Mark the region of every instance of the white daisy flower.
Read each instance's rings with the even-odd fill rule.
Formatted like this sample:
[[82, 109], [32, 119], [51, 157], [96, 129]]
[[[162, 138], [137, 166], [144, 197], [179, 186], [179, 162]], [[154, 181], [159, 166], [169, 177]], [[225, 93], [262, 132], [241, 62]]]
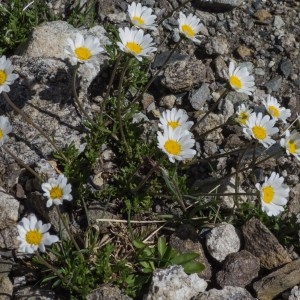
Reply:
[[181, 160], [193, 158], [196, 153], [195, 149], [190, 149], [195, 145], [195, 141], [192, 137], [192, 134], [188, 130], [184, 130], [180, 127], [175, 128], [174, 131], [171, 127], [167, 127], [163, 134], [160, 132], [157, 133], [158, 143], [158, 148], [160, 149], [168, 155], [169, 160], [173, 163], [177, 160], [181, 161]]
[[276, 216], [285, 210], [283, 207], [287, 203], [290, 189], [284, 184], [283, 185], [284, 178], [278, 174], [273, 171], [269, 178], [265, 177], [265, 181], [261, 186], [258, 182], [255, 186], [260, 192], [260, 196], [261, 200], [262, 210], [267, 213], [268, 216]]
[[196, 37], [200, 30], [202, 25], [199, 18], [192, 14], [190, 14], [187, 16], [181, 12], [179, 14], [178, 24], [179, 22], [179, 30], [186, 38], [190, 39], [195, 42], [199, 42], [199, 41]]
[[72, 187], [71, 184], [67, 184], [67, 178], [62, 174], [60, 174], [57, 179], [53, 178], [49, 178], [48, 182], [42, 184], [42, 189], [44, 192], [44, 194], [42, 194], [48, 198], [48, 200], [46, 204], [47, 207], [51, 207], [53, 204], [57, 205], [61, 205], [63, 202], [63, 200], [71, 201], [73, 198], [71, 194]]
[[300, 134], [298, 131], [294, 130], [290, 133], [290, 132], [288, 129], [285, 134], [285, 138], [282, 138], [280, 142], [280, 145], [286, 149], [286, 153], [289, 155], [291, 154], [297, 158], [300, 162]]
[[269, 137], [271, 136], [279, 131], [279, 129], [275, 127], [274, 128], [275, 121], [274, 119], [270, 119], [270, 116], [266, 115], [262, 118], [262, 113], [252, 113], [246, 122], [245, 128], [243, 128], [243, 131], [246, 137], [246, 138], [250, 139], [253, 138], [257, 140], [265, 147], [267, 148], [276, 142], [272, 139]]
[[11, 131], [12, 133], [12, 127], [9, 121], [9, 119], [5, 116], [0, 116], [0, 146], [1, 146], [9, 139], [8, 135]]
[[152, 15], [152, 9], [145, 6], [142, 6], [141, 3], [136, 4], [135, 2], [132, 2], [132, 4], [128, 6], [128, 13], [131, 21], [134, 26], [144, 29], [155, 30], [156, 26], [154, 23], [156, 18], [158, 18], [154, 15]]
[[45, 246], [49, 246], [55, 242], [60, 241], [56, 235], [50, 235], [47, 231], [50, 229], [51, 225], [50, 223], [46, 224], [42, 224], [42, 221], [38, 221], [35, 215], [30, 215], [29, 218], [24, 217], [21, 221], [17, 226], [19, 234], [20, 235], [16, 238], [21, 242], [18, 249], [22, 252], [30, 254], [34, 253], [38, 248], [41, 252], [45, 252]]
[[283, 107], [281, 107], [276, 98], [275, 98], [270, 95], [268, 95], [267, 98], [267, 100], [263, 100], [262, 102], [266, 108], [266, 109], [273, 119], [278, 120], [278, 119], [284, 121], [282, 122], [286, 123], [286, 119], [291, 116], [291, 110]]
[[161, 129], [165, 130], [170, 127], [170, 128], [174, 129], [180, 127], [184, 130], [184, 129], [189, 130], [192, 126], [195, 123], [191, 121], [186, 121], [188, 120], [188, 116], [185, 110], [181, 109], [172, 108], [172, 110], [165, 110], [160, 118], [160, 122], [158, 125]]
[[82, 63], [86, 63], [89, 65], [92, 61], [96, 59], [96, 55], [102, 52], [104, 52], [104, 50], [100, 45], [99, 39], [95, 37], [89, 36], [85, 39], [84, 38], [80, 33], [76, 33], [75, 41], [74, 41], [70, 38], [67, 39], [67, 44], [68, 48], [64, 50], [66, 54], [70, 55], [70, 59], [73, 64]]
[[0, 93], [5, 92], [9, 92], [10, 90], [9, 84], [10, 85], [20, 76], [17, 74], [12, 73], [13, 71], [13, 69], [11, 61], [8, 59], [6, 59], [6, 56], [2, 56], [0, 59]]
[[237, 114], [237, 118], [235, 119], [241, 126], [245, 126], [246, 124], [246, 122], [253, 111], [253, 110], [248, 107], [248, 105], [242, 104], [240, 106], [239, 104], [236, 114]]
[[157, 50], [157, 48], [155, 47], [151, 47], [154, 45], [152, 37], [148, 34], [144, 35], [144, 31], [141, 29], [137, 30], [136, 28], [131, 28], [125, 27], [124, 29], [120, 28], [119, 29], [119, 36], [121, 40], [121, 42], [117, 42], [117, 44], [122, 51], [133, 55], [140, 61], [141, 61], [143, 56], [148, 56], [153, 52]]
[[238, 66], [235, 69], [235, 64], [231, 61], [229, 65], [229, 74], [228, 74], [224, 71], [225, 76], [227, 77], [231, 86], [235, 91], [249, 95], [252, 95], [252, 93], [255, 89], [254, 77], [251, 75], [246, 67], [242, 67]]

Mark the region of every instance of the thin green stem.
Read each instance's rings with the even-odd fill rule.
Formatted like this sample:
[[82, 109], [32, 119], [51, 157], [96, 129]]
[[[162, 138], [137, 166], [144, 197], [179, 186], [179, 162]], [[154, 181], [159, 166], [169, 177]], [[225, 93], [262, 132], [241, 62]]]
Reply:
[[26, 122], [36, 129], [51, 145], [57, 152], [61, 154], [65, 161], [68, 161], [67, 157], [63, 154], [61, 150], [56, 146], [54, 142], [50, 137], [50, 136], [43, 131], [39, 126], [34, 123], [30, 117], [26, 115], [26, 113], [17, 107], [11, 100], [6, 92], [1, 93], [3, 94], [4, 98], [9, 105], [13, 108], [13, 110], [22, 116]]
[[122, 140], [126, 148], [128, 154], [130, 155], [130, 149], [127, 143], [125, 135], [123, 126], [122, 113], [122, 102], [121, 104], [122, 98], [122, 88], [126, 72], [127, 72], [131, 58], [129, 57], [128, 57], [124, 67], [123, 68], [122, 73], [121, 73], [118, 85], [117, 105], [117, 112], [118, 116], [119, 126], [121, 137]]
[[[48, 262], [40, 255], [38, 251], [36, 251], [35, 254], [39, 261], [40, 262], [49, 269], [58, 277], [64, 282], [66, 281], [65, 279], [55, 267]], [[68, 281], [68, 285], [70, 285], [75, 292], [80, 293], [80, 289], [73, 285], [69, 282]]]
[[80, 101], [77, 92], [77, 88], [76, 83], [78, 68], [79, 70], [80, 63], [77, 63], [73, 74], [72, 81], [73, 94], [75, 102], [79, 110], [90, 123], [93, 124], [93, 120], [89, 117], [85, 110]]
[[55, 206], [56, 210], [58, 213], [59, 217], [61, 220], [65, 228], [66, 229], [69, 236], [77, 251], [80, 252], [80, 249], [75, 239], [74, 238], [73, 234], [72, 234], [68, 225], [66, 222], [66, 221], [59, 208], [56, 204]]
[[2, 145], [2, 147], [18, 164], [23, 167], [33, 175], [40, 181], [43, 182], [43, 181], [42, 177], [29, 166], [26, 164], [14, 154], [4, 145]]

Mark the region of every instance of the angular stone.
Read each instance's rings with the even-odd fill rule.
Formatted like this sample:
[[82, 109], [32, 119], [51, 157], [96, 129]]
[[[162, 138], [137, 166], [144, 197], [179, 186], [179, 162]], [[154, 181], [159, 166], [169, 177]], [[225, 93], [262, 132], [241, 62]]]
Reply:
[[0, 231], [0, 249], [17, 249], [19, 245], [19, 241], [17, 239], [18, 234], [17, 227], [14, 225], [11, 226], [6, 228]]
[[237, 51], [237, 52], [241, 58], [244, 58], [251, 55], [252, 51], [251, 53], [251, 49], [250, 49], [246, 46], [244, 45], [242, 45], [238, 47], [236, 51]]
[[261, 300], [271, 300], [284, 291], [293, 287], [300, 284], [300, 258], [285, 265], [281, 268], [269, 274], [260, 280], [254, 283], [253, 287], [257, 294], [257, 297]]
[[228, 40], [225, 36], [216, 36], [212, 38], [211, 38], [208, 43], [205, 44], [205, 49], [207, 54], [212, 55], [225, 55], [229, 53], [229, 49]]
[[291, 262], [291, 259], [288, 253], [278, 241], [276, 237], [272, 234], [268, 228], [257, 219], [254, 217], [247, 221], [242, 228], [245, 245], [245, 249], [260, 259], [261, 266], [269, 270], [282, 266], [284, 264]]
[[9, 194], [2, 189], [0, 189], [0, 230], [1, 230], [11, 225], [16, 223], [18, 219], [19, 201]]
[[41, 299], [44, 300], [54, 300], [56, 299], [54, 291], [49, 289], [50, 290], [39, 288], [38, 288], [31, 286], [26, 286], [18, 289], [14, 294], [14, 299], [17, 300], [24, 300], [22, 299], [31, 300]]
[[10, 300], [13, 294], [13, 285], [9, 278], [10, 277], [4, 276], [0, 276], [0, 296], [1, 300]]
[[208, 99], [209, 101], [210, 95], [210, 93], [209, 84], [205, 83], [203, 83], [199, 89], [191, 93], [190, 100], [191, 106], [196, 110], [200, 110], [203, 106]]
[[258, 10], [254, 13], [254, 17], [258, 19], [259, 21], [264, 22], [268, 19], [270, 19], [272, 17], [272, 13], [271, 15], [270, 12], [265, 9], [260, 9]]
[[189, 300], [200, 293], [205, 291], [207, 285], [206, 281], [200, 278], [195, 274], [188, 275], [183, 271], [183, 267], [175, 265], [170, 267], [166, 269], [159, 269], [155, 270], [153, 274], [152, 281], [148, 294], [143, 297], [144, 300], [171, 300]]
[[291, 74], [293, 67], [292, 61], [289, 59], [285, 59], [281, 62], [280, 67], [280, 69], [285, 77], [287, 77]]
[[173, 93], [177, 93], [189, 90], [200, 85], [201, 83], [206, 81], [207, 66], [203, 64], [200, 60], [187, 60], [189, 61], [183, 60], [185, 61], [178, 61], [173, 64], [166, 67], [162, 80], [163, 86]]
[[241, 244], [240, 238], [238, 233], [234, 226], [230, 224], [222, 224], [214, 228], [206, 235], [206, 246], [209, 253], [213, 258], [220, 262], [224, 261], [227, 256], [232, 253], [238, 252], [240, 248]]
[[212, 289], [206, 292], [200, 294], [196, 297], [192, 299], [194, 300], [257, 300], [257, 299], [251, 296], [251, 295], [246, 289], [239, 287], [225, 286], [222, 290]]
[[208, 8], [214, 11], [219, 11], [217, 12], [231, 10], [239, 6], [243, 3], [243, 0], [201, 0], [197, 2], [197, 4], [199, 7]]
[[233, 286], [244, 287], [250, 283], [253, 279], [257, 277], [260, 269], [260, 263], [259, 259], [254, 256], [249, 252], [245, 250], [241, 250], [240, 252], [229, 254], [224, 261], [222, 270], [217, 273], [216, 278], [218, 285], [222, 287], [229, 286]]
[[181, 253], [186, 253], [193, 252], [199, 254], [199, 257], [195, 260], [205, 265], [205, 269], [197, 275], [201, 278], [208, 280], [211, 278], [212, 274], [211, 266], [208, 261], [206, 257], [202, 246], [199, 240], [199, 237], [195, 229], [192, 225], [188, 224], [183, 224], [177, 229], [175, 233], [171, 235], [169, 243], [174, 249]]
[[279, 91], [281, 87], [282, 82], [282, 78], [281, 76], [277, 76], [273, 78], [272, 79], [265, 83], [265, 86], [269, 89], [267, 90], [274, 91]]
[[108, 285], [110, 284], [102, 284], [90, 293], [86, 298], [88, 300], [128, 300], [133, 299], [128, 296], [123, 294], [120, 289], [117, 288], [119, 287]]

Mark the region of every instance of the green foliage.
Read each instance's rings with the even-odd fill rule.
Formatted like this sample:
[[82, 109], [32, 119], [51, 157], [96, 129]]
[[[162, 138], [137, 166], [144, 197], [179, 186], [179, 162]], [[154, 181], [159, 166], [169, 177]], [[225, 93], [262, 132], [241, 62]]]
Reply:
[[53, 15], [51, 15], [50, 11], [45, 1], [37, 0], [32, 4], [25, 10], [23, 10], [27, 3], [27, 2], [20, 0], [14, 0], [10, 1], [6, 1], [6, 3], [1, 3], [0, 8], [0, 34], [1, 38], [0, 43], [0, 55], [6, 54], [14, 50], [21, 43], [25, 41], [28, 37], [32, 29], [41, 23], [45, 21], [49, 21], [54, 19]]

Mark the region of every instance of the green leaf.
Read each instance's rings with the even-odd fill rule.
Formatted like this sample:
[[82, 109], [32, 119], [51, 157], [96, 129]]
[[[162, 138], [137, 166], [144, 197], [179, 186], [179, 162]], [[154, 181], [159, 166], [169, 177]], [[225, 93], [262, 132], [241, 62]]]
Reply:
[[185, 273], [189, 274], [202, 272], [205, 268], [205, 267], [202, 263], [193, 261], [189, 261], [191, 262], [188, 262], [182, 265], [182, 266], [184, 269]]
[[195, 253], [182, 253], [184, 254], [180, 254], [175, 257], [171, 259], [171, 261], [173, 264], [182, 265], [187, 263], [193, 260], [199, 256], [199, 254]]
[[167, 246], [165, 237], [160, 237], [158, 238], [157, 247], [158, 253], [160, 258], [162, 258], [164, 255], [167, 249]]

